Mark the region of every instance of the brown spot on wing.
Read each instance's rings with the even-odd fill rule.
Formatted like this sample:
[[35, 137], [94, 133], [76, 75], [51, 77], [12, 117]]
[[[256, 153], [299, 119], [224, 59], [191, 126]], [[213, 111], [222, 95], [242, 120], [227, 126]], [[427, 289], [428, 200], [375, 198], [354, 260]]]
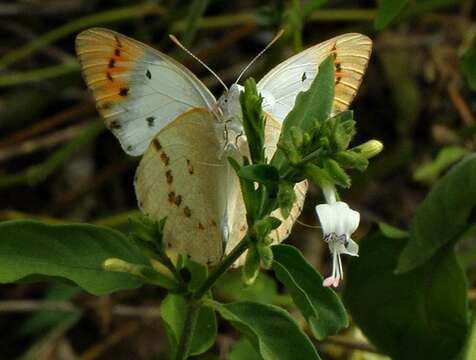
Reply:
[[119, 94], [120, 96], [125, 97], [128, 95], [129, 90], [130, 89], [126, 87], [122, 87], [121, 89], [120, 87]]
[[191, 217], [191, 211], [189, 207], [187, 206], [185, 206], [184, 209], [184, 215], [187, 217]]
[[162, 148], [162, 146], [159, 140], [157, 138], [153, 140], [153, 146], [154, 146], [156, 150], [160, 152]]
[[167, 166], [169, 165], [169, 160], [170, 162], [169, 158], [165, 152], [162, 152], [160, 156], [160, 158], [166, 167]]
[[182, 197], [181, 195], [177, 195], [175, 198], [175, 201], [174, 202], [176, 206], [180, 206], [180, 205], [182, 201]]
[[168, 184], [171, 184], [173, 181], [173, 176], [171, 170], [167, 170], [166, 173], [166, 180]]
[[171, 203], [175, 203], [176, 199], [176, 197], [175, 192], [171, 191], [173, 192], [169, 192], [168, 195], [168, 201]]
[[200, 221], [198, 224], [198, 229], [203, 230], [205, 229], [202, 223]]
[[192, 165], [190, 160], [188, 159], [186, 159], [187, 165], [187, 169], [189, 174], [193, 174], [194, 172], [194, 170], [193, 165]]

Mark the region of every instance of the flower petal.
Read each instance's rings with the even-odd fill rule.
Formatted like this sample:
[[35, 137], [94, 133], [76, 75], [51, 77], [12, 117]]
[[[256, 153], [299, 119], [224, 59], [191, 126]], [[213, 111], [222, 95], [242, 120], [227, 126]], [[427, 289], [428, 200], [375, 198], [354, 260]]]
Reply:
[[336, 231], [336, 219], [335, 212], [331, 205], [325, 204], [321, 204], [316, 206], [316, 212], [322, 227], [322, 231], [325, 236]]
[[347, 218], [349, 210], [350, 210], [348, 205], [344, 202], [339, 201], [331, 205], [333, 208], [335, 220], [335, 232], [338, 236], [339, 235], [347, 234]]
[[353, 256], [358, 256], [359, 246], [355, 241], [350, 238], [348, 239], [348, 243], [345, 249], [346, 250], [341, 253]]
[[359, 225], [360, 219], [360, 213], [356, 211], [349, 208], [345, 217], [345, 222], [346, 234], [350, 236], [351, 234], [355, 232]]

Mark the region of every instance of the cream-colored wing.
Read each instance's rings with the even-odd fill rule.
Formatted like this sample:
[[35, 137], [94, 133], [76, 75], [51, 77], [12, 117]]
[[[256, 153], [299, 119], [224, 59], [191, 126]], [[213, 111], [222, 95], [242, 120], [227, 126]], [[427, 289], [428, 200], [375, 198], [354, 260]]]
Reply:
[[131, 155], [141, 155], [147, 148], [157, 132], [184, 112], [197, 107], [212, 109], [216, 101], [214, 97], [204, 85], [184, 66], [162, 53], [142, 43], [110, 30], [98, 28], [93, 28], [80, 33], [76, 39], [76, 50], [81, 66], [83, 76], [96, 101], [97, 107], [109, 128], [119, 140], [124, 150]]
[[164, 235], [165, 244], [175, 252], [189, 256], [193, 260], [206, 265], [215, 264], [223, 256], [225, 231], [226, 211], [235, 212], [229, 208], [231, 203], [228, 199], [236, 199], [240, 193], [237, 178], [223, 153], [223, 135], [217, 128], [217, 124], [212, 114], [205, 109], [195, 109], [181, 115], [159, 132], [146, 151], [138, 167], [135, 180], [136, 194], [140, 208], [147, 215], [156, 220], [167, 217]]
[[[282, 224], [270, 234], [273, 239], [273, 244], [277, 244], [283, 241], [288, 237], [295, 222], [299, 216], [302, 210], [308, 185], [306, 180], [295, 185], [296, 200], [292, 209], [288, 217], [284, 219], [279, 209], [275, 210], [271, 215], [276, 217], [282, 220]], [[246, 212], [245, 207], [240, 193], [240, 198], [235, 209], [234, 219], [232, 223], [232, 229], [230, 238], [226, 245], [225, 253], [229, 253], [243, 237], [247, 233]], [[265, 152], [268, 159], [271, 159], [277, 148], [277, 144], [280, 136], [281, 124], [268, 115], [266, 117], [265, 140]], [[246, 252], [234, 263], [234, 267], [243, 265], [246, 257]]]
[[263, 77], [256, 86], [264, 98], [263, 110], [272, 115], [281, 124], [294, 105], [297, 94], [308, 89], [317, 74], [319, 65], [331, 54], [335, 54], [335, 63], [336, 85], [335, 90], [334, 113], [347, 109], [355, 96], [368, 64], [372, 48], [372, 41], [365, 35], [353, 33], [338, 36], [309, 48], [297, 54], [278, 65]]

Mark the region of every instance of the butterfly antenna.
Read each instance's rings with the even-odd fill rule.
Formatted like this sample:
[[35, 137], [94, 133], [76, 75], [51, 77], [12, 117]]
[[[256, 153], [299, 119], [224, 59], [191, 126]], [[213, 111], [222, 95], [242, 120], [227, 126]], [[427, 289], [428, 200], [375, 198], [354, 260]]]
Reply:
[[267, 45], [264, 49], [259, 52], [248, 64], [241, 72], [238, 77], [234, 84], [237, 84], [246, 71], [251, 67], [255, 61], [273, 45], [279, 38], [283, 35], [284, 31], [282, 28], [275, 36]]
[[190, 51], [182, 44], [180, 42], [173, 34], [169, 34], [169, 38], [178, 46], [193, 58], [198, 62], [212, 74], [227, 91], [229, 89], [226, 85], [216, 73], [201, 60]]

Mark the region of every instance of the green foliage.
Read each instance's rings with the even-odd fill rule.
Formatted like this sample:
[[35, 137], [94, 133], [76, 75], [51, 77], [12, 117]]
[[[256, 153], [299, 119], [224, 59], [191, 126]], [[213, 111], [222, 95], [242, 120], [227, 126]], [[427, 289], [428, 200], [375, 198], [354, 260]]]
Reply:
[[419, 167], [414, 174], [414, 179], [417, 181], [430, 184], [436, 180], [442, 172], [469, 153], [468, 149], [458, 146], [448, 146], [441, 149], [434, 160], [430, 162]]
[[30, 275], [39, 275], [64, 278], [73, 281], [86, 291], [96, 295], [107, 294], [118, 290], [135, 288], [144, 283], [140, 279], [125, 273], [114, 273], [103, 270], [103, 262], [110, 257], [118, 257], [137, 264], [148, 265], [148, 260], [124, 235], [112, 229], [90, 225], [46, 225], [32, 220], [0, 222], [0, 282], [4, 283], [17, 281]]
[[[185, 298], [179, 295], [169, 294], [162, 302], [160, 311], [162, 319], [164, 323], [172, 350], [172, 353], [175, 353], [184, 325], [185, 321], [187, 305]], [[193, 332], [189, 355], [198, 355], [204, 353], [214, 344], [217, 333], [217, 325], [215, 313], [213, 309], [206, 306], [202, 306], [199, 311], [195, 328]]]
[[461, 61], [461, 65], [462, 69], [466, 76], [470, 86], [472, 90], [476, 91], [476, 35], [472, 41], [471, 45], [469, 47], [466, 51]]
[[343, 299], [353, 318], [371, 342], [392, 358], [404, 360], [423, 359], [443, 360], [455, 358], [461, 349], [468, 329], [467, 285], [464, 273], [459, 264], [453, 251], [449, 245], [442, 248], [426, 263], [413, 271], [400, 275], [395, 274], [398, 256], [408, 239], [399, 237], [389, 238], [379, 231], [375, 231], [360, 242], [359, 258], [352, 258], [349, 263]]
[[[37, 312], [36, 312], [30, 317], [22, 323], [19, 329], [22, 335], [27, 335], [40, 334], [48, 331], [62, 323], [74, 324], [81, 319], [83, 311], [79, 310], [66, 313], [48, 310], [42, 310]], [[78, 287], [58, 283], [51, 286], [46, 293], [44, 300], [49, 301], [66, 301], [70, 300], [82, 290]]]
[[448, 244], [452, 244], [467, 230], [471, 223], [475, 223], [474, 212], [476, 204], [476, 154], [468, 156], [455, 166], [434, 186], [429, 194], [417, 210], [411, 225], [410, 238], [399, 258], [397, 270], [401, 272], [409, 271], [425, 263], [441, 248]]
[[213, 292], [217, 298], [229, 301], [250, 301], [270, 304], [275, 303], [278, 297], [277, 286], [275, 280], [264, 273], [259, 273], [258, 276], [251, 285], [247, 286], [242, 282], [240, 271], [236, 270], [227, 272], [223, 277], [219, 279], [213, 289]]
[[307, 321], [314, 336], [319, 340], [336, 333], [341, 329], [348, 326], [348, 320], [347, 315], [343, 306], [337, 295], [329, 288], [323, 287], [322, 283], [323, 279], [315, 269], [310, 265], [299, 251], [294, 247], [287, 245], [276, 245], [272, 247], [274, 255], [274, 259], [273, 268], [278, 279], [285, 285], [297, 306]]
[[374, 25], [377, 30], [381, 30], [388, 26], [402, 11], [408, 3], [408, 0], [379, 0], [379, 6], [377, 15], [374, 20]]
[[299, 327], [295, 320], [284, 310], [276, 306], [244, 301], [227, 304], [220, 304], [213, 301], [212, 305], [220, 314], [225, 319], [232, 323], [252, 344], [264, 360], [280, 360], [295, 359], [298, 352], [299, 358], [309, 360], [320, 358], [311, 342], [307, 336]]
[[228, 356], [229, 360], [262, 360], [262, 358], [252, 345], [247, 339], [243, 337], [238, 340], [238, 341], [234, 343]]

